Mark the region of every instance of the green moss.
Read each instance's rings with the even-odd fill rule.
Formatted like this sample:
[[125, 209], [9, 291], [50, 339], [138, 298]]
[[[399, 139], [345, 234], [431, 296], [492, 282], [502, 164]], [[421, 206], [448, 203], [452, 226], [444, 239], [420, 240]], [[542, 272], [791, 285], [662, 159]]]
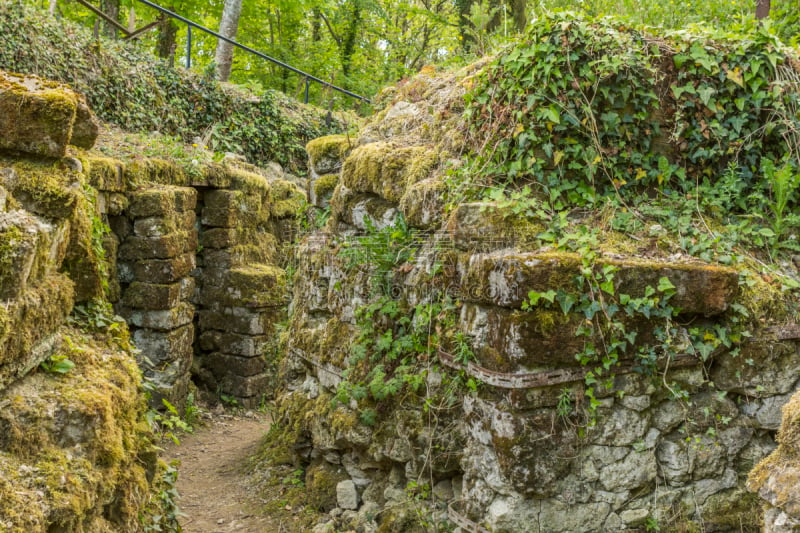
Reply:
[[438, 163], [439, 153], [427, 147], [399, 147], [393, 143], [375, 142], [358, 147], [350, 154], [345, 162], [342, 173], [342, 181], [345, 186], [357, 192], [367, 192], [376, 194], [392, 202], [399, 202], [404, 194], [408, 185], [416, 183], [429, 177]]
[[313, 184], [315, 196], [321, 198], [332, 193], [339, 181], [339, 174], [328, 174], [319, 177]]
[[191, 179], [185, 170], [171, 161], [155, 158], [147, 159], [135, 159], [126, 165], [124, 171], [124, 176], [128, 187], [132, 187], [147, 184], [159, 184], [181, 186], [185, 186], [191, 184]]
[[[76, 365], [69, 373], [61, 375], [34, 374], [15, 384], [0, 396], [0, 400], [5, 406], [0, 415], [0, 426], [6, 429], [0, 440], [0, 513], [9, 532], [29, 532], [102, 530], [139, 531], [139, 514], [150, 497], [150, 479], [155, 468], [151, 430], [144, 422], [144, 403], [139, 391], [139, 373], [132, 354], [118, 348], [117, 342], [124, 342], [124, 334], [119, 337], [88, 337], [77, 329], [62, 329], [62, 340], [56, 353], [70, 358]], [[102, 523], [108, 529], [99, 529]]]
[[316, 465], [310, 467], [306, 470], [305, 483], [307, 491], [307, 503], [316, 510], [323, 511], [329, 511], [337, 506], [336, 486], [339, 482], [349, 479], [343, 468], [338, 468], [324, 461]]
[[88, 176], [89, 185], [101, 191], [122, 192], [126, 192], [128, 187], [125, 178], [125, 165], [119, 160], [111, 158], [92, 155], [87, 155], [81, 158], [84, 169], [84, 174]]
[[45, 217], [53, 219], [63, 219], [70, 218], [79, 204], [81, 195], [80, 191], [75, 185], [80, 185], [83, 179], [81, 175], [66, 169], [60, 162], [52, 163], [18, 162], [13, 163], [12, 167], [17, 173], [18, 177], [11, 192], [28, 210]]
[[295, 184], [287, 180], [275, 180], [271, 182], [271, 188], [269, 196], [270, 202], [270, 212], [273, 218], [279, 219], [298, 216], [307, 202], [306, 194]]
[[348, 136], [342, 135], [331, 135], [311, 140], [306, 146], [306, 151], [311, 159], [312, 165], [326, 158], [336, 160], [343, 160], [346, 155], [353, 146], [353, 142]]

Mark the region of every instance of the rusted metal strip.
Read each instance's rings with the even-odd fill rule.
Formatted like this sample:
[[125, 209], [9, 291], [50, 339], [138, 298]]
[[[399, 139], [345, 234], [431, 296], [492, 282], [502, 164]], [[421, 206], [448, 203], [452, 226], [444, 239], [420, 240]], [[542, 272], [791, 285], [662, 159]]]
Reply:
[[304, 355], [300, 350], [292, 349], [291, 354], [305, 361], [310, 364], [319, 368], [342, 379], [343, 379], [342, 372], [339, 368], [331, 364], [327, 363], [322, 363], [316, 360], [311, 358]]
[[[470, 362], [465, 365], [455, 361], [453, 355], [441, 350], [437, 353], [442, 363], [454, 369], [463, 370], [471, 376], [491, 386], [506, 389], [529, 389], [583, 381], [591, 368], [584, 367], [556, 369], [530, 373], [506, 373], [490, 370]], [[682, 354], [674, 357], [669, 363], [669, 368], [676, 368], [694, 366], [701, 362], [698, 358], [689, 354]], [[614, 368], [614, 373], [634, 373], [635, 363], [627, 363]]]
[[453, 502], [448, 505], [448, 517], [450, 521], [464, 530], [464, 531], [472, 533], [491, 533], [490, 531], [457, 512], [454, 507], [458, 502]]

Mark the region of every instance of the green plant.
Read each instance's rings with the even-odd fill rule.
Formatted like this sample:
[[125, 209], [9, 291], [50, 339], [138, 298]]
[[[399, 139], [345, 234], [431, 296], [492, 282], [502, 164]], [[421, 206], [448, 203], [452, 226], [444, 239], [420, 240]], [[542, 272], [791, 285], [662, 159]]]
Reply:
[[66, 354], [57, 354], [49, 357], [44, 361], [40, 365], [43, 370], [50, 373], [65, 374], [72, 370], [75, 366], [75, 364]]
[[145, 511], [140, 516], [140, 522], [145, 533], [179, 533], [183, 530], [178, 519], [185, 515], [179, 511], [178, 502], [180, 496], [177, 489], [178, 471], [178, 462], [174, 461], [164, 467], [157, 482], [156, 502], [150, 501]]
[[162, 398], [162, 405], [165, 407], [166, 411], [162, 413], [154, 409], [149, 409], [145, 414], [145, 418], [152, 428], [159, 434], [161, 438], [169, 438], [176, 444], [181, 444], [177, 434], [180, 433], [193, 433], [193, 428], [181, 415], [177, 408], [169, 402], [166, 398]]
[[772, 199], [768, 204], [773, 216], [772, 224], [773, 236], [773, 245], [778, 246], [784, 243], [784, 234], [788, 225], [797, 226], [800, 222], [800, 217], [792, 213], [787, 216], [786, 210], [791, 201], [795, 199], [795, 194], [800, 182], [800, 171], [796, 171], [788, 160], [780, 168], [776, 168], [774, 162], [766, 157], [761, 159], [761, 169], [770, 187], [772, 194]]

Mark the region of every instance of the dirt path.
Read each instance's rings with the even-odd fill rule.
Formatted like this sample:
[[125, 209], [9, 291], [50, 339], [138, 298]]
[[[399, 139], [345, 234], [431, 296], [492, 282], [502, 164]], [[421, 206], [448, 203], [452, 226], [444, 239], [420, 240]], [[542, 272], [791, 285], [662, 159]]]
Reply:
[[181, 436], [181, 445], [170, 445], [161, 455], [167, 461], [175, 459], [181, 461], [177, 486], [181, 496], [179, 507], [185, 515], [181, 522], [185, 533], [262, 533], [279, 530], [270, 519], [257, 513], [258, 500], [254, 490], [249, 488], [246, 470], [247, 458], [254, 453], [261, 438], [269, 428], [269, 420], [260, 415], [236, 416], [225, 414], [213, 414], [194, 434]]

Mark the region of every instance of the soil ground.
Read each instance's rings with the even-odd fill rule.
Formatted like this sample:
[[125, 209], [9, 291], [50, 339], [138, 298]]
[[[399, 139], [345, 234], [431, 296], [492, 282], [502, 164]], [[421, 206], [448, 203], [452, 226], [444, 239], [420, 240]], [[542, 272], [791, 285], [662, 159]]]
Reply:
[[161, 454], [165, 461], [180, 460], [177, 486], [180, 494], [179, 507], [184, 516], [181, 520], [184, 533], [263, 533], [283, 530], [280, 523], [258, 512], [263, 503], [259, 499], [252, 480], [247, 471], [248, 458], [254, 454], [261, 439], [271, 425], [267, 416], [249, 411], [241, 415], [216, 411], [205, 413], [193, 434], [180, 434], [180, 445], [169, 444]]

